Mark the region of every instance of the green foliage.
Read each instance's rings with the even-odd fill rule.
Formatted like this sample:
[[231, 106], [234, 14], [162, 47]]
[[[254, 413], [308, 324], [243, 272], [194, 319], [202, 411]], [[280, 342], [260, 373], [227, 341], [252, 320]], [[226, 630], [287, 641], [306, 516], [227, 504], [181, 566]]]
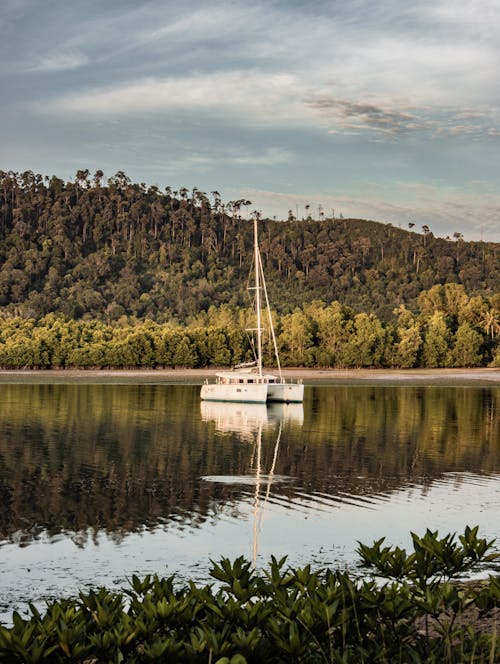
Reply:
[[[32, 173], [0, 172], [0, 304], [9, 314], [39, 319], [51, 311], [69, 317], [117, 321], [123, 316], [154, 320], [159, 323], [191, 320], [226, 302], [241, 308], [247, 301], [246, 285], [251, 256], [251, 229], [240, 213], [250, 201], [230, 201], [223, 205], [218, 193], [211, 202], [206, 194], [196, 189], [175, 191], [133, 183], [121, 170], [106, 182], [101, 170], [92, 177], [82, 177], [86, 170], [78, 170], [73, 183]], [[357, 219], [313, 219], [309, 216], [304, 220], [260, 222], [262, 257], [271, 299], [279, 314], [290, 314], [316, 300], [337, 301], [388, 322], [395, 307], [404, 304], [415, 311], [423, 289], [433, 293], [419, 303], [426, 317], [437, 307], [451, 309], [463, 308], [463, 290], [488, 297], [499, 290], [500, 260], [498, 244], [444, 240], [428, 232], [424, 236], [389, 225]]]
[[439, 310], [435, 311], [427, 322], [423, 348], [423, 357], [424, 365], [428, 367], [442, 367], [446, 366], [446, 361], [451, 343], [451, 332], [449, 328], [443, 311]]
[[354, 320], [352, 333], [349, 338], [342, 351], [344, 366], [357, 367], [378, 367], [383, 366], [386, 333], [380, 322], [373, 314], [369, 315], [363, 313], [355, 316]]
[[347, 573], [311, 569], [310, 565], [295, 569], [286, 566], [286, 559], [272, 559], [262, 575], [241, 557], [232, 562], [225, 558], [214, 564], [211, 573], [216, 585], [177, 587], [174, 577], [147, 576], [142, 580], [133, 575], [128, 589], [115, 593], [102, 588], [48, 604], [43, 614], [31, 605], [31, 616], [25, 620], [14, 612], [11, 627], [0, 626], [0, 659], [10, 662], [128, 662], [173, 661], [181, 663], [214, 662], [220, 664], [345, 662], [494, 662], [500, 655], [500, 648], [493, 625], [490, 631], [476, 629], [471, 617], [494, 615], [500, 603], [500, 583], [494, 576], [479, 588], [448, 583], [452, 579], [498, 557], [490, 542], [478, 537], [477, 528], [468, 528], [458, 539], [452, 534], [440, 539], [437, 532], [427, 531], [423, 537], [413, 536], [413, 552], [383, 545], [383, 538], [370, 546], [360, 544], [359, 553], [364, 564], [391, 581], [381, 584], [371, 579], [355, 579]]
[[466, 527], [464, 534], [459, 536], [457, 541], [456, 535], [450, 534], [439, 540], [437, 531], [427, 530], [423, 538], [411, 532], [413, 543], [414, 553], [410, 555], [398, 547], [383, 547], [384, 538], [374, 542], [371, 547], [360, 544], [358, 551], [364, 564], [368, 567], [375, 570], [383, 577], [398, 580], [405, 578], [423, 590], [461, 576], [475, 568], [479, 562], [488, 563], [498, 558], [498, 554], [489, 552], [495, 543], [478, 537], [478, 527], [472, 528]]
[[[432, 311], [428, 300], [435, 301], [437, 288], [422, 294], [420, 299], [425, 313], [415, 314], [403, 307], [396, 310], [397, 323], [384, 324], [373, 314], [355, 314], [353, 310], [334, 301], [328, 305], [316, 300], [291, 314], [273, 314], [281, 360], [284, 366], [388, 367], [454, 367], [495, 365], [500, 337], [495, 326], [500, 315], [498, 301], [477, 296], [470, 299], [460, 285], [452, 290], [459, 303], [450, 307], [440, 298]], [[49, 314], [38, 320], [0, 315], [0, 368], [180, 367], [226, 366], [253, 359], [252, 343], [245, 329], [254, 327], [252, 310], [223, 306], [219, 308], [211, 307], [207, 313], [196, 317], [188, 327], [170, 323], [159, 324], [150, 320], [140, 321], [124, 317], [114, 323], [92, 320], [71, 320], [60, 314]], [[263, 345], [265, 363], [272, 364], [274, 355], [270, 332], [265, 330]]]
[[455, 337], [455, 342], [452, 350], [450, 359], [447, 364], [451, 366], [462, 367], [474, 367], [482, 365], [481, 349], [484, 343], [484, 337], [467, 322], [464, 322], [458, 328]]

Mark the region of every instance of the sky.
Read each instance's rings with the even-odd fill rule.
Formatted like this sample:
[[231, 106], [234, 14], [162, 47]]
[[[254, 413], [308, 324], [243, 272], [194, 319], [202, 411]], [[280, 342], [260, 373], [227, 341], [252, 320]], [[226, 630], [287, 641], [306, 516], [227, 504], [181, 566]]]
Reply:
[[173, 0], [0, 0], [0, 170], [31, 171], [70, 180], [78, 169], [103, 170], [107, 178], [122, 169], [134, 182], [219, 192], [224, 202], [246, 197], [265, 216], [287, 218], [288, 210], [302, 218], [307, 204], [314, 218], [320, 214], [371, 219], [419, 231], [426, 224], [436, 236], [446, 237], [458, 232], [467, 240], [500, 241], [500, 0], [313, 0], [307, 1]]

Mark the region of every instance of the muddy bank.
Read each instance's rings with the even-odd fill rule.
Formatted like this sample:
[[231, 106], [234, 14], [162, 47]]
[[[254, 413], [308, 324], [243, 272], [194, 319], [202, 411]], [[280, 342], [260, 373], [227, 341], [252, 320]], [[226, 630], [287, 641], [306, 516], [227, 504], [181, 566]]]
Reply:
[[[473, 369], [413, 369], [409, 370], [365, 369], [316, 369], [295, 368], [283, 370], [284, 377], [295, 379], [302, 379], [306, 385], [337, 384], [363, 384], [368, 383], [421, 385], [492, 385], [500, 383], [500, 369], [485, 368]], [[127, 384], [132, 383], [165, 384], [201, 384], [204, 380], [213, 378], [217, 369], [180, 369], [108, 370], [8, 370], [0, 371], [0, 383], [94, 383]]]

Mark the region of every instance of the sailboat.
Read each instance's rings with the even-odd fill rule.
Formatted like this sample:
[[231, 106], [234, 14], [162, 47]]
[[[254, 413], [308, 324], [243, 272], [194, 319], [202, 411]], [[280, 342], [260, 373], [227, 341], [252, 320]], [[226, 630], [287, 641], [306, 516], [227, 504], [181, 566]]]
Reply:
[[[215, 382], [206, 381], [201, 387], [201, 400], [255, 403], [279, 402], [292, 403], [303, 403], [304, 386], [300, 379], [296, 382], [286, 381], [282, 374], [278, 351], [261, 259], [258, 240], [258, 216], [254, 215], [254, 260], [255, 286], [251, 289], [255, 290], [255, 302], [257, 321], [256, 335], [257, 345], [256, 362], [240, 364], [229, 371], [223, 371], [216, 373]], [[262, 324], [261, 309], [262, 293], [264, 294], [266, 306], [277, 365], [278, 375], [264, 372], [262, 358]]]

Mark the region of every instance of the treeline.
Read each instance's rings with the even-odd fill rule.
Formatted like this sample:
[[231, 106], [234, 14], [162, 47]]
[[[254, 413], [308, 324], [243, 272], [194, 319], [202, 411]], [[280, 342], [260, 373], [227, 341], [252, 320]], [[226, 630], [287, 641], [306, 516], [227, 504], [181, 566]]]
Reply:
[[[470, 298], [461, 284], [447, 284], [422, 292], [418, 299], [419, 313], [413, 313], [402, 305], [397, 309], [395, 320], [384, 324], [375, 314], [358, 313], [336, 301], [330, 304], [314, 301], [288, 314], [273, 314], [280, 356], [283, 366], [332, 367], [461, 367], [500, 366], [500, 294], [488, 298], [478, 295]], [[7, 369], [17, 368], [112, 367], [186, 367], [227, 366], [254, 359], [253, 344], [245, 329], [255, 327], [252, 310], [226, 306], [212, 307], [191, 320], [189, 327], [147, 320], [131, 323], [128, 319], [112, 324], [96, 320], [72, 320], [61, 315], [49, 314], [37, 320], [14, 317], [0, 317], [0, 367]], [[265, 364], [274, 365], [270, 334], [268, 329], [264, 337]]]
[[[22, 173], [0, 171], [0, 309], [9, 315], [38, 319], [50, 313], [62, 313], [66, 319], [96, 319], [111, 325], [125, 316], [165, 323], [187, 323], [202, 312], [226, 303], [239, 308], [247, 306], [246, 284], [251, 258], [251, 226], [241, 217], [250, 210], [251, 201], [241, 199], [224, 203], [216, 190], [208, 194], [182, 187], [178, 191], [133, 183], [122, 170], [106, 181], [102, 171], [79, 170], [73, 183], [27, 171]], [[307, 219], [297, 220], [290, 211], [288, 221], [262, 220], [260, 230], [261, 250], [270, 296], [279, 314], [286, 315], [317, 300], [328, 303], [335, 301], [375, 316], [383, 322], [394, 320], [393, 310], [401, 305], [416, 311], [419, 294], [437, 284], [460, 283], [470, 295], [480, 294], [487, 299], [500, 289], [500, 255], [498, 243], [466, 242], [457, 231], [451, 239], [436, 238], [427, 225], [419, 233], [375, 222], [351, 219], [326, 218], [321, 211], [315, 221], [307, 210]]]

